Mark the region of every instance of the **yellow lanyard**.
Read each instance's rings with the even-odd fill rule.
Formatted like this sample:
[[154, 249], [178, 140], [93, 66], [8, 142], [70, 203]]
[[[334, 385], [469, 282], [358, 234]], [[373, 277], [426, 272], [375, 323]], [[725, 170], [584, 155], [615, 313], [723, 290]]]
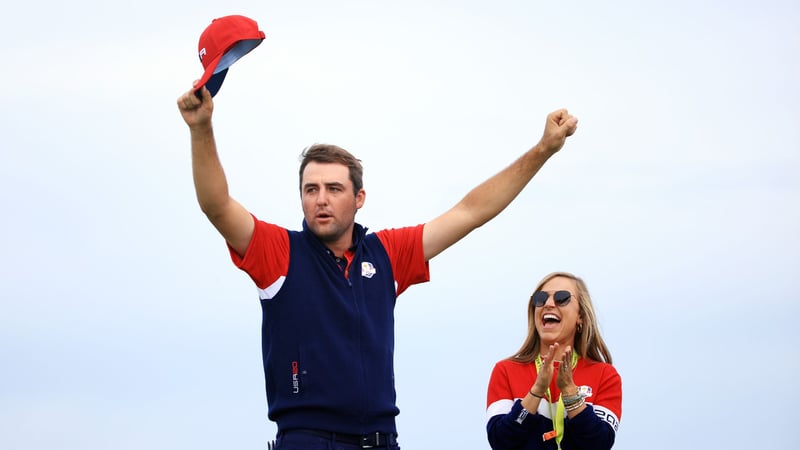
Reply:
[[[551, 416], [553, 423], [554, 431], [543, 434], [543, 440], [548, 440], [555, 437], [558, 450], [561, 450], [560, 444], [563, 438], [564, 432], [565, 408], [560, 393], [558, 399], [555, 405], [553, 405], [549, 386], [545, 394], [551, 412]], [[541, 357], [541, 355], [537, 355], [535, 362], [538, 375], [539, 370], [540, 371], [543, 364]], [[579, 358], [576, 352], [572, 352], [572, 359], [571, 366], [573, 370], [576, 366]], [[555, 406], [555, 411], [553, 410], [553, 406]]]

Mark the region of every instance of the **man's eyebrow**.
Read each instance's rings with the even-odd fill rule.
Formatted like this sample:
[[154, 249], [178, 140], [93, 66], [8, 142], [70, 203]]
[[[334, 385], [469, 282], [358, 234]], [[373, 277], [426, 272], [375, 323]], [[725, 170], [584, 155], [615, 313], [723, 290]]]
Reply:
[[[344, 183], [337, 181], [333, 181], [329, 182], [323, 183], [324, 186], [329, 187], [344, 187], [345, 185]], [[303, 188], [312, 187], [316, 187], [320, 186], [320, 184], [316, 182], [307, 182], [303, 184]]]

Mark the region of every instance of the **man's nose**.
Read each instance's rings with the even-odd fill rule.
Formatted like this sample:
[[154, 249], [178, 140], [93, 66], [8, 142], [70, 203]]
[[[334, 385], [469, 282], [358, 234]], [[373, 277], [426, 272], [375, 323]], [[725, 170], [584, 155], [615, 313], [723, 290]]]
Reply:
[[318, 192], [316, 200], [317, 204], [321, 204], [322, 205], [327, 204], [327, 199], [328, 195], [326, 189], [322, 188]]

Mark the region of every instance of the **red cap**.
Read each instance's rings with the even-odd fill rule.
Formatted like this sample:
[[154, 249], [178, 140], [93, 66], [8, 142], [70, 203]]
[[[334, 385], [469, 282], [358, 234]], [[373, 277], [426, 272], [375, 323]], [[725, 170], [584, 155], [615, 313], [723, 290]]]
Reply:
[[205, 84], [213, 97], [220, 88], [228, 69], [232, 64], [258, 46], [265, 37], [265, 33], [259, 30], [256, 21], [242, 15], [231, 15], [214, 19], [201, 35], [198, 44], [198, 54], [205, 70], [204, 74], [195, 86], [195, 91], [199, 91]]

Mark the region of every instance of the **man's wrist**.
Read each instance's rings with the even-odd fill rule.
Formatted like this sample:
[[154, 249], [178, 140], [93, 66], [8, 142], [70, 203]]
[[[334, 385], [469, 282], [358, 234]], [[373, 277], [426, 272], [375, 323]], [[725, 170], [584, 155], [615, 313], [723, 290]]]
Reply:
[[199, 134], [212, 133], [213, 131], [212, 123], [209, 119], [209, 121], [205, 121], [189, 125], [190, 132], [194, 134], [195, 133]]
[[545, 159], [548, 159], [555, 154], [558, 150], [553, 150], [548, 148], [545, 144], [543, 140], [541, 140], [535, 145], [530, 149], [530, 152], [534, 153]]

